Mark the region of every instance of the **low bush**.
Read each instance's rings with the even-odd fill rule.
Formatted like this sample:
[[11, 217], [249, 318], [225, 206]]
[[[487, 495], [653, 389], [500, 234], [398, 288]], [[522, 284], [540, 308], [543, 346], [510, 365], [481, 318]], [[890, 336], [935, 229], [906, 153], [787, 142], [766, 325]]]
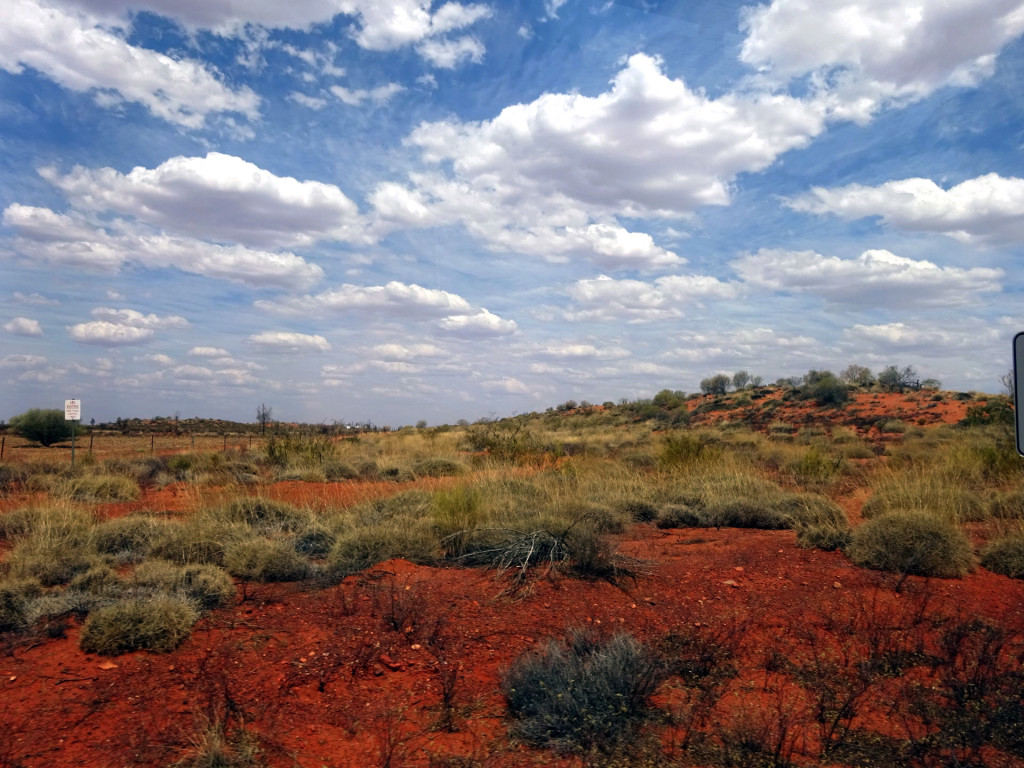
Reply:
[[947, 578], [962, 577], [971, 570], [974, 564], [974, 555], [967, 537], [957, 525], [928, 513], [911, 511], [886, 513], [863, 523], [854, 532], [846, 554], [859, 566], [902, 574]]
[[234, 582], [222, 568], [210, 564], [188, 565], [180, 566], [165, 560], [153, 560], [144, 561], [136, 570], [133, 576], [134, 582], [137, 586], [154, 589], [167, 593], [178, 593], [203, 610], [211, 610], [227, 604], [236, 594]]
[[456, 461], [442, 458], [431, 458], [417, 463], [413, 468], [413, 472], [416, 476], [427, 477], [433, 477], [456, 476], [464, 473], [466, 470], [465, 466]]
[[809, 549], [820, 549], [826, 551], [844, 550], [851, 542], [853, 532], [849, 525], [829, 523], [811, 523], [797, 526], [797, 545], [802, 548]]
[[293, 542], [256, 537], [237, 542], [228, 547], [225, 553], [225, 566], [232, 575], [244, 579], [262, 582], [274, 582], [297, 581], [307, 578], [311, 571], [311, 563], [295, 550]]
[[0, 582], [0, 632], [14, 631], [23, 628], [27, 622], [27, 613], [30, 600], [42, 593], [42, 588], [38, 581], [31, 579], [12, 579]]
[[7, 564], [12, 575], [16, 577], [37, 579], [43, 586], [50, 587], [65, 584], [78, 574], [86, 571], [96, 563], [97, 555], [91, 544], [88, 534], [79, 538], [72, 533], [47, 535], [37, 533], [18, 544], [7, 557]]
[[995, 495], [991, 500], [989, 506], [989, 512], [993, 517], [1003, 519], [1024, 519], [1024, 490], [1016, 490]]
[[68, 589], [84, 592], [103, 597], [116, 597], [123, 593], [125, 586], [125, 582], [115, 570], [106, 564], [99, 563], [72, 578], [68, 584]]
[[165, 559], [179, 564], [200, 563], [223, 565], [226, 548], [234, 542], [251, 535], [247, 527], [216, 520], [201, 516], [197, 516], [187, 520], [168, 523], [152, 541], [149, 555]]
[[169, 652], [178, 646], [189, 634], [198, 614], [195, 608], [182, 598], [157, 595], [144, 599], [126, 600], [94, 610], [89, 616], [81, 632], [79, 643], [84, 652], [112, 655], [138, 650]]
[[517, 737], [532, 745], [550, 747], [563, 752], [580, 751], [610, 752], [632, 734], [648, 714], [648, 700], [665, 677], [665, 666], [658, 657], [628, 634], [620, 632], [602, 640], [581, 632], [571, 635], [567, 644], [549, 640], [540, 651], [520, 656], [503, 675], [502, 690], [507, 700], [509, 714], [515, 720], [512, 731]]
[[138, 484], [132, 479], [123, 475], [107, 474], [87, 475], [66, 481], [54, 491], [77, 501], [98, 503], [132, 501], [140, 498], [140, 490]]
[[480, 522], [483, 506], [483, 496], [478, 489], [465, 485], [460, 485], [451, 489], [439, 491], [433, 496], [432, 515], [435, 529], [443, 544], [446, 556], [452, 558], [461, 557], [466, 551], [470, 538]]
[[336, 538], [332, 530], [321, 523], [313, 522], [297, 533], [294, 540], [294, 550], [300, 554], [310, 557], [321, 558], [326, 556], [333, 546]]
[[127, 563], [140, 561], [147, 555], [152, 541], [159, 533], [165, 524], [164, 520], [145, 514], [135, 514], [104, 521], [95, 527], [94, 536], [97, 550], [102, 554], [111, 555], [121, 562]]
[[394, 558], [402, 558], [418, 564], [431, 564], [436, 562], [440, 556], [441, 546], [433, 527], [428, 523], [410, 524], [405, 521], [354, 527], [340, 532], [325, 561], [326, 574], [333, 581], [361, 571], [383, 561]]
[[1024, 533], [1018, 533], [996, 539], [988, 543], [982, 550], [980, 557], [981, 564], [990, 571], [1018, 579], [1024, 578]]
[[221, 509], [210, 511], [212, 517], [234, 523], [241, 523], [262, 531], [294, 531], [302, 527], [308, 520], [308, 516], [292, 505], [285, 502], [277, 501], [261, 496], [244, 496], [233, 500]]

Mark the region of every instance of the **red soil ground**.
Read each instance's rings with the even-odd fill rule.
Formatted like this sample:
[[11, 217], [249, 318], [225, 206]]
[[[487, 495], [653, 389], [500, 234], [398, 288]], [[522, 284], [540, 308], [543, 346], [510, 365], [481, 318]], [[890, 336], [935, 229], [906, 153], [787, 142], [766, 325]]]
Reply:
[[[572, 626], [623, 629], [651, 643], [679, 629], [706, 628], [740, 642], [741, 674], [732, 685], [736, 713], [764, 707], [765, 661], [773, 653], [789, 655], [797, 643], [797, 629], [849, 614], [895, 617], [913, 611], [927, 595], [929, 615], [987, 617], [1023, 631], [1024, 583], [978, 570], [962, 580], [910, 579], [898, 594], [892, 577], [857, 568], [841, 554], [797, 548], [793, 532], [722, 529], [662, 531], [638, 524], [619, 541], [621, 552], [644, 563], [635, 576], [615, 584], [562, 577], [540, 578], [516, 593], [484, 570], [421, 567], [395, 559], [325, 590], [303, 585], [239, 585], [237, 604], [204, 617], [180, 648], [169, 654], [135, 653], [109, 658], [82, 653], [77, 644], [80, 627], [73, 621], [18, 636], [0, 635], [0, 767], [99, 766], [167, 766], [190, 754], [212, 722], [256, 732], [269, 765], [344, 768], [368, 766], [570, 766], [579, 761], [509, 744], [499, 680], [502, 672], [517, 656]], [[394, 484], [292, 484], [275, 484], [272, 495], [304, 503], [349, 504], [403, 488]], [[122, 514], [134, 508], [183, 509], [191, 492], [172, 485], [129, 505], [109, 505], [108, 514]], [[964, 404], [948, 401], [922, 412], [920, 403], [899, 418], [955, 421], [963, 416]], [[867, 419], [897, 416], [902, 396], [860, 400], [853, 406]], [[883, 702], [871, 702], [858, 723], [901, 736], [898, 726], [886, 722]], [[780, 409], [772, 418], [796, 422], [801, 411]], [[442, 699], [442, 682], [451, 679], [456, 670], [447, 708]], [[657, 701], [671, 708], [673, 692], [665, 689]]]

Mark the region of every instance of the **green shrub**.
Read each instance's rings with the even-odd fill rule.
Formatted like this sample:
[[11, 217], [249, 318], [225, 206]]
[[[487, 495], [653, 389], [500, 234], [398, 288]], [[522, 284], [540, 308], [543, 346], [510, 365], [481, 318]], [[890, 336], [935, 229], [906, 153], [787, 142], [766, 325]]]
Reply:
[[185, 521], [177, 521], [169, 523], [158, 533], [152, 541], [149, 554], [154, 557], [166, 559], [179, 564], [200, 563], [223, 565], [226, 548], [234, 542], [251, 535], [246, 527], [201, 516], [197, 516]]
[[189, 635], [192, 626], [198, 617], [197, 610], [180, 597], [157, 595], [149, 598], [125, 600], [93, 611], [89, 616], [82, 630], [79, 641], [80, 646], [84, 652], [112, 655], [138, 650], [168, 652], [174, 649]]
[[233, 500], [223, 508], [210, 512], [212, 517], [234, 523], [241, 523], [262, 531], [272, 531], [277, 530], [290, 531], [299, 530], [308, 520], [308, 516], [292, 505], [285, 502], [277, 501], [261, 496], [244, 496]]
[[260, 538], [252, 538], [234, 543], [225, 552], [225, 566], [231, 574], [237, 577], [262, 582], [271, 582], [294, 581], [305, 579], [310, 575], [311, 565], [308, 560], [295, 550], [293, 542], [289, 541]]
[[993, 517], [1003, 519], [1024, 519], [1024, 490], [1016, 490], [995, 495], [990, 502], [989, 511]]
[[620, 504], [620, 509], [623, 514], [627, 515], [633, 520], [637, 522], [654, 522], [659, 519], [660, 511], [657, 505], [641, 500], [629, 500]]
[[320, 523], [312, 522], [295, 536], [294, 545], [295, 551], [302, 555], [320, 558], [325, 557], [333, 546], [335, 541], [335, 533], [329, 528]]
[[0, 632], [14, 631], [23, 628], [27, 622], [27, 613], [29, 601], [42, 593], [42, 588], [38, 581], [33, 579], [12, 579], [0, 582]]
[[711, 451], [707, 443], [696, 436], [686, 433], [666, 436], [663, 441], [659, 457], [659, 464], [663, 467], [668, 469], [686, 467], [695, 463], [708, 456]]
[[431, 564], [436, 562], [440, 554], [441, 546], [432, 525], [428, 523], [411, 524], [407, 522], [397, 523], [392, 522], [354, 527], [339, 533], [325, 563], [327, 573], [333, 579], [339, 579], [366, 569], [376, 564], [392, 558], [402, 558], [418, 564]]
[[889, 512], [867, 521], [854, 531], [847, 553], [855, 564], [877, 570], [906, 574], [946, 578], [961, 577], [970, 571], [974, 564], [974, 555], [967, 537], [957, 525], [928, 513], [910, 511], [906, 512]]
[[442, 542], [447, 557], [457, 558], [465, 554], [472, 533], [478, 526], [483, 506], [483, 497], [479, 489], [465, 485], [461, 485], [447, 490], [438, 491], [433, 497], [432, 516], [435, 529]]
[[8, 425], [25, 439], [48, 446], [70, 439], [72, 435], [73, 423], [65, 420], [64, 411], [57, 409], [31, 409], [21, 414], [11, 418]]
[[797, 545], [802, 548], [809, 549], [820, 549], [826, 551], [843, 550], [848, 547], [852, 539], [852, 529], [847, 525], [828, 523], [812, 523], [797, 526]]
[[456, 461], [440, 458], [432, 458], [419, 462], [414, 466], [413, 471], [415, 475], [423, 477], [434, 477], [455, 476], [463, 474], [466, 470], [465, 466]]
[[981, 553], [980, 560], [982, 565], [992, 572], [1019, 579], [1024, 578], [1024, 534], [1019, 533], [993, 540], [984, 547]]
[[352, 480], [358, 478], [359, 474], [357, 470], [350, 465], [336, 460], [330, 460], [324, 462], [322, 469], [326, 480], [332, 482], [344, 480]]
[[134, 514], [123, 517], [106, 520], [94, 528], [94, 536], [97, 550], [102, 554], [114, 556], [119, 562], [138, 562], [147, 555], [152, 541], [164, 527], [165, 520], [144, 514]]
[[87, 535], [79, 539], [73, 535], [53, 535], [45, 536], [36, 534], [18, 544], [8, 556], [7, 561], [11, 574], [16, 577], [38, 579], [41, 584], [48, 587], [64, 584], [78, 574], [88, 570], [97, 562], [97, 556]]
[[205, 564], [180, 566], [165, 560], [153, 560], [144, 561], [136, 570], [133, 577], [136, 585], [155, 589], [167, 593], [177, 593], [204, 610], [210, 610], [227, 604], [236, 594], [235, 586], [230, 576], [221, 568], [214, 565]]
[[626, 633], [619, 632], [604, 641], [581, 633], [571, 636], [568, 643], [547, 642], [541, 651], [520, 656], [503, 675], [502, 686], [510, 716], [516, 720], [511, 732], [526, 743], [554, 748], [560, 751], [610, 751], [631, 735], [648, 714], [648, 699], [664, 679], [665, 667], [657, 656]]
[[683, 504], [668, 504], [663, 507], [656, 521], [657, 527], [662, 529], [673, 528], [704, 527], [709, 527], [708, 519], [701, 509]]
[[87, 475], [69, 480], [62, 484], [58, 490], [61, 494], [77, 501], [98, 503], [132, 501], [138, 499], [141, 494], [137, 483], [132, 479], [122, 475], [108, 474]]
[[68, 584], [68, 589], [91, 593], [97, 596], [118, 596], [124, 591], [125, 583], [118, 573], [108, 565], [100, 563], [93, 566], [87, 570], [78, 574], [71, 579]]

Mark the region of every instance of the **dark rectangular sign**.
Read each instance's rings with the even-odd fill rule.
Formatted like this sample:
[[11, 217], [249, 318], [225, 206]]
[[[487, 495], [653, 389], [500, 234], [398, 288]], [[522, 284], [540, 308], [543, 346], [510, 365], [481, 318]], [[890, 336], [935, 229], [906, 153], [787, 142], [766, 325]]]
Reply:
[[1014, 400], [1017, 452], [1024, 457], [1024, 414], [1021, 413], [1024, 406], [1024, 331], [1014, 336], [1013, 355], [1014, 389]]

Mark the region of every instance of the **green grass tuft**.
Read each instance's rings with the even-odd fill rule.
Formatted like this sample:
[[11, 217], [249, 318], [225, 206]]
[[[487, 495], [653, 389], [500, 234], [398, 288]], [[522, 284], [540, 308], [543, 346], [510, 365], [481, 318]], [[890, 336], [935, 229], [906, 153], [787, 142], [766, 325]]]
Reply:
[[145, 599], [130, 599], [97, 609], [90, 614], [80, 635], [79, 644], [84, 652], [112, 655], [139, 650], [169, 652], [178, 646], [189, 634], [198, 614], [195, 608], [182, 598], [158, 595]]

